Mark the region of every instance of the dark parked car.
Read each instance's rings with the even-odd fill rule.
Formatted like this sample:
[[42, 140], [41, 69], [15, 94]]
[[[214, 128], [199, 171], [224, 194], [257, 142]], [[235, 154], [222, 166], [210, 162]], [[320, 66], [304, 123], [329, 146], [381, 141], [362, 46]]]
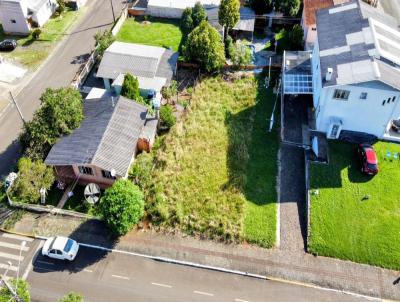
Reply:
[[400, 119], [398, 120], [392, 120], [391, 127], [392, 130], [398, 133], [400, 133]]
[[0, 51], [10, 51], [14, 50], [17, 46], [17, 42], [15, 40], [7, 39], [0, 42]]
[[371, 145], [367, 144], [360, 144], [358, 149], [358, 153], [361, 163], [361, 171], [366, 174], [369, 175], [376, 175], [378, 172], [378, 160], [375, 151]]

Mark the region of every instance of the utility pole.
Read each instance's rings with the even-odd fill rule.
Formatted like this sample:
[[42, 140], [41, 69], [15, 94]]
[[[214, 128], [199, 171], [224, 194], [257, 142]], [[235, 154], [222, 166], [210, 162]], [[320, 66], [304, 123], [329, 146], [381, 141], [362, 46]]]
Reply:
[[26, 123], [21, 111], [16, 101], [13, 96], [13, 95], [11, 91], [9, 91], [9, 93], [13, 102], [16, 107], [19, 114], [24, 124]]
[[113, 18], [114, 24], [116, 20], [115, 17], [113, 5], [113, 1], [111, 0], [110, 1], [112, 12]]

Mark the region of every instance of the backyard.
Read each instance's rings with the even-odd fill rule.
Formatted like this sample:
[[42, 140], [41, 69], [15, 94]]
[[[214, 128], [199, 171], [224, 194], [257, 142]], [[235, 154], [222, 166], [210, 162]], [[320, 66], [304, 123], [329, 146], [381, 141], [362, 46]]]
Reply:
[[148, 21], [140, 22], [137, 21], [133, 18], [129, 18], [124, 23], [116, 37], [117, 41], [142, 44], [163, 47], [167, 48], [172, 47], [173, 50], [178, 51], [182, 36], [179, 26], [179, 20], [149, 18]]
[[38, 40], [33, 39], [32, 35], [26, 36], [13, 36], [5, 35], [0, 24], [0, 41], [4, 39], [13, 39], [17, 40], [18, 46], [15, 50], [9, 53], [1, 53], [1, 55], [7, 58], [14, 59], [21, 64], [28, 68], [33, 69], [37, 67], [47, 58], [57, 41], [61, 40], [73, 23], [77, 20], [79, 16], [83, 15], [87, 8], [83, 7], [79, 12], [68, 9], [60, 15], [62, 16], [53, 17], [41, 28], [42, 32]]
[[275, 244], [276, 221], [276, 205], [277, 197], [276, 188], [278, 136], [275, 131], [266, 133], [267, 121], [271, 113], [275, 98], [271, 91], [264, 88], [263, 81], [251, 75], [240, 79], [223, 80], [221, 76], [205, 79], [196, 87], [186, 120], [177, 123], [163, 138], [161, 144], [154, 153], [155, 165], [150, 178], [151, 184], [146, 187], [147, 210], [154, 224], [158, 225], [163, 229], [177, 229], [192, 235], [229, 242], [239, 242], [244, 241], [257, 244], [264, 247], [271, 247]]
[[378, 157], [380, 170], [378, 175], [374, 177], [365, 176], [361, 174], [355, 151], [357, 147], [352, 144], [341, 142], [330, 143], [330, 161], [329, 165], [312, 164], [311, 169], [311, 237], [309, 243], [309, 251], [316, 254], [333, 257], [400, 270], [400, 242], [398, 238], [400, 231], [400, 187], [398, 183], [400, 176], [400, 161], [396, 159], [389, 159], [386, 155], [388, 151], [392, 154], [400, 152], [400, 145], [379, 142], [374, 145]]

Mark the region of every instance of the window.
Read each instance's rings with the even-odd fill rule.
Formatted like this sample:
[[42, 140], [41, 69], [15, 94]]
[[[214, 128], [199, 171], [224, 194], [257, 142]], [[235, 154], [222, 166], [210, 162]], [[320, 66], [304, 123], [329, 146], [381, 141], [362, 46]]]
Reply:
[[79, 166], [78, 168], [80, 173], [82, 174], [93, 175], [93, 172], [92, 168], [83, 166]]
[[314, 27], [312, 27], [312, 31], [316, 31], [317, 29]]
[[16, 23], [16, 20], [15, 19], [11, 19], [10, 22], [14, 24]]
[[395, 102], [396, 98], [396, 96], [394, 96], [392, 100], [392, 102]]
[[350, 92], [351, 91], [336, 89], [334, 92], [333, 98], [341, 100], [348, 100]]
[[360, 96], [360, 99], [364, 100], [368, 99], [367, 98], [368, 93], [364, 92], [362, 92]]
[[382, 106], [384, 106], [386, 102], [386, 101], [385, 99], [382, 103]]
[[115, 179], [115, 176], [112, 176], [110, 171], [102, 170], [102, 175], [104, 178], [111, 179]]

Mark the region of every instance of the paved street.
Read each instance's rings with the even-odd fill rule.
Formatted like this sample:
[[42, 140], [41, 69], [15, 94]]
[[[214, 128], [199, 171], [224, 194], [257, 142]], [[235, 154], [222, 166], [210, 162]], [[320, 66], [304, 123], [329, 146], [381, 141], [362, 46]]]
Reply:
[[116, 253], [108, 253], [94, 249], [81, 247], [78, 257], [71, 263], [53, 260], [39, 255], [33, 265], [33, 270], [29, 273], [28, 280], [31, 286], [32, 300], [41, 302], [56, 301], [63, 295], [71, 290], [82, 293], [86, 301], [193, 301], [234, 301], [238, 302], [275, 301], [363, 301], [363, 299], [344, 294], [272, 281], [267, 281], [253, 278], [165, 263], [131, 255]]
[[[50, 58], [26, 87], [21, 92], [16, 99], [25, 118], [30, 119], [33, 113], [39, 106], [39, 98], [43, 91], [48, 87], [57, 87], [68, 86], [79, 68], [79, 64], [76, 64], [76, 58], [80, 56], [89, 54], [94, 47], [94, 36], [96, 32], [110, 27], [113, 20], [109, 0], [89, 0], [87, 5], [89, 6], [87, 14], [83, 17], [81, 21], [55, 51]], [[16, 141], [22, 127], [22, 122], [15, 107], [9, 107], [7, 111], [0, 117], [0, 176], [7, 174], [18, 158], [19, 152], [19, 147]], [[124, 2], [121, 0], [113, 0], [114, 8], [118, 17]]]

